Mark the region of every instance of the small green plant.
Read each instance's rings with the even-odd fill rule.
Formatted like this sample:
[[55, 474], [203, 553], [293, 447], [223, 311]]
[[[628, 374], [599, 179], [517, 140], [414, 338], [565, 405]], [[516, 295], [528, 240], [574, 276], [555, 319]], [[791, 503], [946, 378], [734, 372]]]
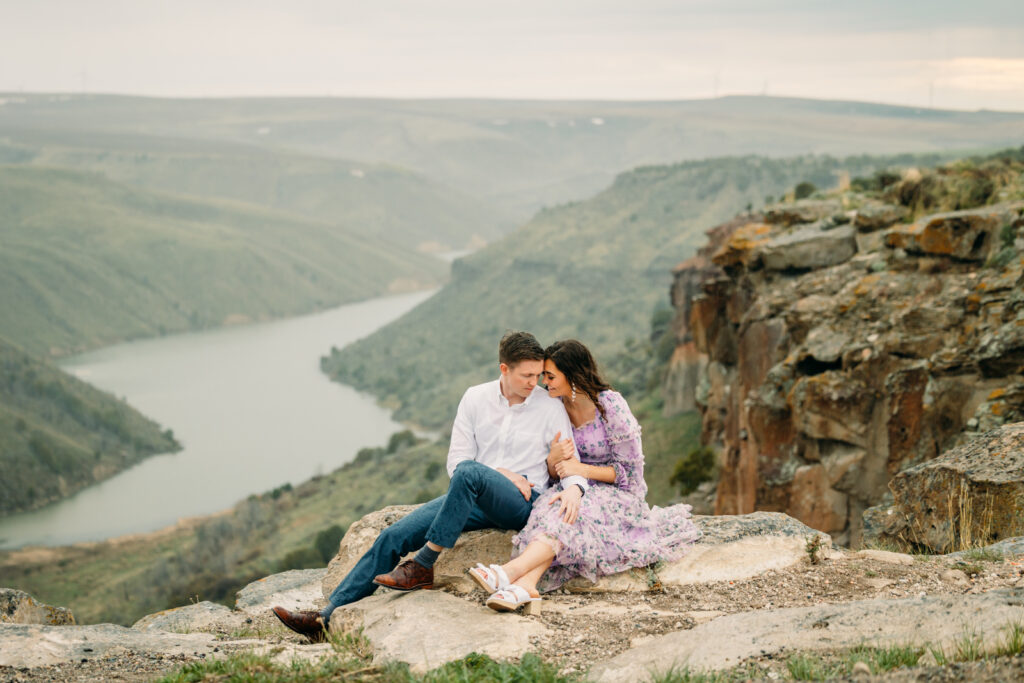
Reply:
[[878, 572], [874, 570], [870, 569], [866, 569], [864, 574], [866, 576], [864, 577], [873, 578], [878, 576]]
[[975, 563], [957, 562], [956, 564], [956, 568], [964, 572], [969, 577], [974, 577], [979, 575], [984, 571], [980, 564]]
[[1005, 627], [1006, 632], [1006, 636], [1003, 644], [996, 649], [995, 654], [998, 656], [1015, 656], [1024, 653], [1024, 624], [1017, 622], [1009, 624]]
[[962, 556], [967, 560], [978, 562], [1000, 562], [1004, 559], [1004, 555], [1000, 551], [987, 548], [973, 548], [964, 551]]
[[827, 665], [822, 658], [813, 655], [799, 654], [790, 656], [786, 662], [787, 669], [794, 680], [806, 681], [822, 681], [840, 674], [839, 667]]
[[972, 631], [964, 634], [954, 647], [955, 657], [956, 661], [974, 661], [986, 657], [982, 648], [982, 638], [976, 633]]
[[820, 564], [821, 560], [820, 552], [822, 547], [822, 537], [816, 533], [807, 538], [805, 545], [805, 550], [812, 565]]

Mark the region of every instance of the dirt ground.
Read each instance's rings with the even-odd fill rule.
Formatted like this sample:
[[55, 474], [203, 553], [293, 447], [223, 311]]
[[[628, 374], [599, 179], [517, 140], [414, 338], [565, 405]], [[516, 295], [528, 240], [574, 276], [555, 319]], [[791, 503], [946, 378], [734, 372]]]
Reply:
[[[1024, 560], [960, 560], [920, 557], [910, 566], [848, 556], [843, 559], [826, 560], [816, 566], [807, 562], [742, 581], [714, 583], [661, 589], [646, 593], [602, 594], [572, 594], [560, 591], [546, 596], [541, 616], [536, 617], [552, 634], [535, 640], [536, 652], [566, 674], [581, 673], [594, 663], [614, 657], [641, 640], [676, 630], [686, 630], [720, 616], [753, 610], [834, 604], [858, 600], [983, 592], [997, 588], [1024, 584]], [[69, 665], [28, 670], [0, 668], [0, 681], [38, 682], [45, 681], [147, 681], [183, 666], [185, 659], [135, 655], [129, 652], [121, 656]], [[1006, 657], [988, 661], [896, 670], [880, 676], [854, 679], [900, 682], [919, 681], [991, 681], [1024, 680], [1024, 661], [1019, 657]], [[783, 657], [767, 657], [752, 661], [764, 680], [785, 680], [789, 677]], [[301, 640], [267, 623], [252, 626], [266, 640]], [[480, 591], [461, 598], [481, 602], [485, 596]]]

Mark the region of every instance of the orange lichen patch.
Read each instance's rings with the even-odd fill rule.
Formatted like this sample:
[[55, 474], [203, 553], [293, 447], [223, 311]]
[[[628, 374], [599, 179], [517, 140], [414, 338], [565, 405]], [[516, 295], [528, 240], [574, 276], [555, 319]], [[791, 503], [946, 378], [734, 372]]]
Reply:
[[997, 388], [990, 393], [987, 400], [994, 400], [999, 398], [1006, 394], [1005, 388]]
[[718, 249], [712, 257], [712, 261], [717, 265], [724, 266], [746, 264], [753, 250], [769, 241], [772, 230], [772, 226], [762, 223], [750, 223], [739, 228], [732, 234], [724, 245]]
[[875, 285], [880, 281], [881, 277], [879, 274], [871, 274], [861, 278], [854, 290], [854, 294], [858, 296], [863, 296], [871, 292]]
[[990, 407], [990, 411], [993, 415], [998, 416], [1003, 416], [1006, 411], [1006, 406], [1005, 402], [999, 401], [995, 401]]

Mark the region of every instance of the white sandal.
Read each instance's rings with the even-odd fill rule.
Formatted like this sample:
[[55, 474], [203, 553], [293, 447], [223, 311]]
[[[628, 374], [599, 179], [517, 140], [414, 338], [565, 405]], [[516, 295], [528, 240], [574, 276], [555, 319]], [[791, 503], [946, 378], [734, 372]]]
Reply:
[[492, 594], [508, 587], [510, 583], [508, 577], [500, 565], [493, 564], [488, 567], [479, 562], [476, 566], [466, 571], [472, 579], [485, 591]]
[[489, 597], [485, 605], [496, 611], [515, 611], [525, 605], [525, 613], [529, 615], [540, 615], [542, 598], [538, 597], [532, 597], [527, 590], [516, 584], [510, 584], [507, 588], [499, 590]]

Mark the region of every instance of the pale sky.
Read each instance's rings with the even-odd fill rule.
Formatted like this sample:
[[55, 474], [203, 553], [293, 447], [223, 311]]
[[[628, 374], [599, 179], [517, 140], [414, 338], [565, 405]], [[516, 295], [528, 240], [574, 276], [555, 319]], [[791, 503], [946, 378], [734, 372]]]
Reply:
[[666, 100], [693, 99], [732, 94], [755, 94], [855, 100], [945, 108], [1024, 110], [1024, 0], [615, 0], [359, 0], [0, 0], [0, 91], [120, 93], [165, 96], [347, 96]]

